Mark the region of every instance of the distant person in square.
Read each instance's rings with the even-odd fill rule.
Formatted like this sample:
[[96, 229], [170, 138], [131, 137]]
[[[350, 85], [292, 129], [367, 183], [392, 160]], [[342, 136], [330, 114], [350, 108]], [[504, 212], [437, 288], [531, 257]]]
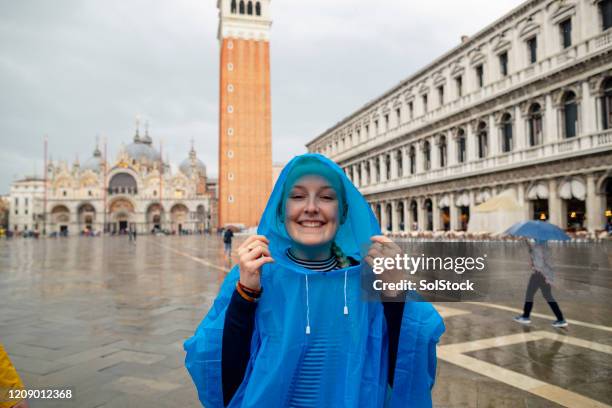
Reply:
[[233, 236], [234, 234], [231, 228], [226, 228], [223, 234], [224, 250], [225, 254], [227, 257], [231, 257], [232, 243]]
[[385, 248], [400, 248], [381, 235], [379, 225], [369, 205], [337, 164], [319, 154], [305, 154], [290, 161], [280, 175], [259, 223], [257, 234], [249, 237], [238, 247], [239, 262], [227, 276], [214, 303], [193, 337], [185, 341], [186, 366], [196, 386], [201, 403], [207, 408], [224, 407], [432, 407], [431, 393], [436, 377], [436, 345], [444, 330], [443, 320], [430, 303], [409, 301], [406, 293], [397, 291], [383, 293], [369, 301], [362, 298], [362, 276], [371, 276], [371, 265], [375, 257], [386, 256]]

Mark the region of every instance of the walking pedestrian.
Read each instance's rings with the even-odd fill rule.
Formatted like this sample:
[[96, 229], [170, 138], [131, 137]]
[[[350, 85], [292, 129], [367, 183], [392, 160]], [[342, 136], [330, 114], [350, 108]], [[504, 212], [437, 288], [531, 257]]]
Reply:
[[554, 277], [552, 268], [550, 264], [550, 250], [546, 241], [536, 241], [533, 244], [529, 239], [527, 242], [530, 258], [530, 265], [532, 272], [529, 280], [526, 292], [523, 314], [515, 317], [515, 321], [522, 324], [531, 324], [530, 314], [533, 307], [534, 297], [536, 291], [541, 290], [543, 296], [547, 301], [557, 320], [552, 323], [553, 327], [558, 328], [568, 327], [568, 325], [558, 304], [552, 294], [552, 284]]

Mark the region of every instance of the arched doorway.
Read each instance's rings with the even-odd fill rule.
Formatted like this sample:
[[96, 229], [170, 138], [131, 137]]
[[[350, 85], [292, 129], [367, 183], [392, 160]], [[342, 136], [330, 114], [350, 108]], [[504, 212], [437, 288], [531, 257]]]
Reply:
[[110, 221], [111, 219], [110, 230], [111, 234], [126, 234], [130, 226], [130, 222], [133, 222], [134, 205], [128, 199], [120, 198], [111, 202], [109, 207]]
[[604, 185], [603, 192], [605, 199], [605, 210], [604, 214], [606, 218], [606, 223], [607, 225], [612, 223], [612, 177], [605, 179]]
[[89, 203], [83, 203], [78, 207], [77, 212], [79, 227], [79, 231], [83, 233], [88, 233], [92, 232], [94, 228], [94, 224], [96, 220], [96, 212], [94, 207]]
[[400, 201], [397, 206], [396, 209], [396, 216], [398, 217], [399, 223], [398, 223], [400, 231], [404, 231], [405, 229], [404, 207], [404, 205], [403, 201]]
[[431, 199], [427, 198], [424, 203], [425, 215], [425, 230], [430, 231], [434, 230], [433, 229], [433, 205]]
[[206, 214], [206, 211], [204, 205], [200, 204], [201, 205], [198, 205], [196, 209], [197, 227], [198, 232], [201, 234], [206, 230], [208, 229]]
[[534, 220], [539, 220], [544, 221], [549, 219], [549, 204], [548, 199], [549, 195], [548, 186], [543, 182], [537, 182], [531, 186], [527, 192], [527, 199], [529, 202], [531, 217]]
[[163, 209], [159, 203], [151, 203], [147, 209], [146, 215], [147, 225], [147, 230], [152, 233], [158, 232], [162, 230], [162, 223]]
[[181, 234], [186, 231], [186, 225], [188, 221], [188, 217], [189, 211], [187, 207], [182, 203], [178, 203], [173, 206], [170, 211], [170, 214], [172, 226], [172, 231], [177, 233]]
[[580, 230], [584, 228], [585, 224], [585, 217], [586, 207], [585, 203], [586, 195], [586, 187], [583, 181], [579, 178], [571, 178], [562, 182], [559, 187], [559, 195], [562, 200], [563, 211], [566, 215], [565, 220], [565, 225], [561, 226], [574, 230]]
[[412, 200], [410, 204], [411, 219], [412, 223], [411, 228], [413, 230], [418, 230], [418, 222], [419, 224], [418, 215], [418, 205], [416, 201]]
[[62, 236], [66, 236], [69, 234], [70, 214], [69, 210], [66, 206], [62, 205], [56, 205], [51, 211], [51, 221], [55, 228], [55, 232]]

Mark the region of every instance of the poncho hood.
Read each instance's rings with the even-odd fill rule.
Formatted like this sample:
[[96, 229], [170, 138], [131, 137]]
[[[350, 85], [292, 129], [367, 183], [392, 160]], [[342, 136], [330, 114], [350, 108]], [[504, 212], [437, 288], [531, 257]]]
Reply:
[[279, 207], [283, 202], [287, 189], [291, 188], [291, 175], [295, 173], [295, 167], [302, 165], [306, 162], [316, 161], [327, 168], [340, 182], [346, 204], [346, 212], [341, 215], [342, 219], [335, 237], [334, 242], [341, 248], [345, 255], [359, 261], [363, 259], [370, 245], [370, 237], [381, 234], [380, 227], [368, 203], [339, 166], [328, 158], [319, 154], [310, 153], [295, 157], [285, 166], [278, 178], [261, 218], [258, 228], [257, 233], [266, 236], [270, 242], [270, 250], [274, 259], [282, 265], [291, 265], [291, 270], [303, 274], [316, 273], [297, 266], [286, 258], [286, 250], [292, 246], [292, 240], [287, 231], [279, 213]]

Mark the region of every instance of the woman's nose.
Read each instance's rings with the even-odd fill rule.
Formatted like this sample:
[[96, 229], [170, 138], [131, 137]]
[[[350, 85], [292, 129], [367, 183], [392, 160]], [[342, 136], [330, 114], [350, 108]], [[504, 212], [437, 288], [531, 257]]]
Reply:
[[315, 198], [311, 197], [307, 199], [306, 205], [305, 212], [310, 213], [314, 213], [318, 212], [318, 206], [317, 201]]

